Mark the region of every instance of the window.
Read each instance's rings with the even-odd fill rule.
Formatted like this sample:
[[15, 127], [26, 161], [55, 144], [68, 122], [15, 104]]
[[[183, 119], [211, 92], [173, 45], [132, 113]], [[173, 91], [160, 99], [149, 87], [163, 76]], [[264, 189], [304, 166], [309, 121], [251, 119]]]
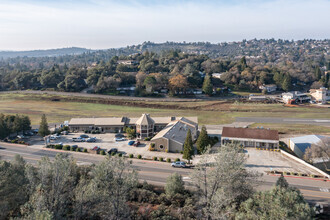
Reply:
[[162, 149], [165, 147], [162, 145], [159, 146], [161, 150]]

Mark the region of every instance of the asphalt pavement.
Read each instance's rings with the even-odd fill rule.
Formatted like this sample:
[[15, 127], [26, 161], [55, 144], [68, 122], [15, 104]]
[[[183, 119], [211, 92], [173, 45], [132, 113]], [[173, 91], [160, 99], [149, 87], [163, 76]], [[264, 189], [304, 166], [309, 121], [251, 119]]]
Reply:
[[[165, 185], [167, 177], [175, 172], [183, 176], [183, 178], [188, 186], [192, 183], [189, 176], [193, 169], [191, 168], [171, 168], [170, 163], [144, 160], [132, 159], [132, 167], [138, 171], [139, 180], [145, 180], [152, 184], [161, 185]], [[292, 178], [287, 178], [290, 185], [298, 188], [309, 202], [314, 203], [330, 204], [330, 182], [315, 180]], [[52, 161], [58, 152], [56, 151], [50, 151], [46, 149], [38, 149], [30, 147], [24, 147], [11, 145], [7, 145], [4, 143], [0, 143], [0, 154], [1, 160], [12, 160], [16, 154], [21, 155], [28, 163], [37, 164], [41, 157], [48, 156]], [[105, 156], [73, 152], [65, 152], [65, 154], [71, 155], [76, 159], [78, 164], [88, 164], [100, 162]], [[270, 189], [275, 183], [278, 177], [274, 176], [263, 175], [263, 176], [258, 184], [257, 189], [263, 190]]]
[[325, 119], [315, 119], [291, 118], [286, 118], [268, 117], [236, 117], [236, 122], [241, 122], [260, 123], [268, 123], [287, 124], [300, 124], [317, 125], [326, 126], [330, 127], [330, 120], [329, 118]]

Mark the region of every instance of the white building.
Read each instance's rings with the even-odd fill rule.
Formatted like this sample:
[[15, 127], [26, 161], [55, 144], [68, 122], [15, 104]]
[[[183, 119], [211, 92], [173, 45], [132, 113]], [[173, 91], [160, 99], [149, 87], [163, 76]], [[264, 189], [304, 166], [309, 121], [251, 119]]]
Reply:
[[266, 89], [267, 93], [275, 92], [277, 88], [278, 87], [274, 84], [272, 84], [266, 85], [265, 84], [258, 87], [260, 88], [258, 89], [262, 90]]

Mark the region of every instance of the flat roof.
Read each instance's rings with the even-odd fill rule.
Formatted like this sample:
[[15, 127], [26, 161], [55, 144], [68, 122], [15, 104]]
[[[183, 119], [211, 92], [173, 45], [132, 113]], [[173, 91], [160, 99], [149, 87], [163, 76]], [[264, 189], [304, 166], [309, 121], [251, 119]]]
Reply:
[[309, 135], [305, 136], [302, 136], [288, 139], [291, 141], [304, 153], [307, 148], [314, 144], [318, 143], [323, 138], [325, 138], [325, 136], [317, 135]]
[[279, 139], [278, 131], [277, 130], [273, 130], [254, 128], [243, 128], [227, 127], [223, 127], [222, 133], [222, 137], [239, 138], [253, 139], [266, 140], [274, 140], [278, 141]]

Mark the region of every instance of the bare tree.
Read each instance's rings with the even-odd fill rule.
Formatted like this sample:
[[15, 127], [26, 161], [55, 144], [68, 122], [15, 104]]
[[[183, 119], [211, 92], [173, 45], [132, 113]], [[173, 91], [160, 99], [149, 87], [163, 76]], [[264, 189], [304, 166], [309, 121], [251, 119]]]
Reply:
[[305, 151], [304, 158], [305, 160], [313, 163], [313, 160], [318, 159], [320, 159], [322, 162], [326, 170], [328, 170], [329, 169], [327, 163], [329, 163], [330, 159], [330, 137], [323, 137], [318, 143], [310, 145], [312, 146], [308, 148]]
[[[197, 190], [199, 201], [199, 205], [201, 212], [202, 218], [207, 219], [225, 219], [232, 215], [235, 208], [238, 207], [241, 202], [244, 201], [252, 195], [253, 191], [253, 187], [252, 183], [257, 179], [258, 175], [247, 171], [244, 166], [246, 158], [239, 147], [235, 145], [228, 145], [220, 148], [219, 152], [215, 155], [210, 155], [209, 153], [203, 154], [200, 162], [196, 167], [191, 177]], [[209, 159], [213, 157], [213, 161]]]

